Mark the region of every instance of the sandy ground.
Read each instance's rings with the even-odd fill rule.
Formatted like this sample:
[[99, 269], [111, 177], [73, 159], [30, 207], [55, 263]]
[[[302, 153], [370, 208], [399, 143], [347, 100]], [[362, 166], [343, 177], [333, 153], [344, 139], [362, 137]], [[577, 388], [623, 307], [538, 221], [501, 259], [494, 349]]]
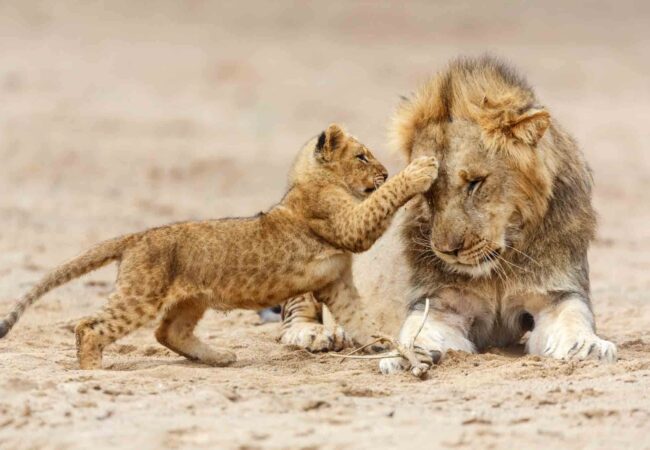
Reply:
[[[593, 297], [600, 332], [619, 345], [620, 362], [607, 366], [591, 362], [565, 363], [496, 350], [482, 355], [453, 354], [423, 382], [408, 376], [381, 377], [374, 362], [344, 362], [276, 344], [277, 324], [258, 325], [255, 313], [209, 314], [198, 332], [214, 345], [235, 349], [240, 359], [233, 367], [216, 369], [185, 361], [156, 344], [151, 328], [142, 329], [107, 350], [104, 371], [78, 371], [72, 329], [77, 319], [98, 309], [111, 288], [115, 268], [105, 268], [44, 297], [0, 344], [0, 448], [306, 448], [627, 448], [650, 448], [650, 164], [649, 3], [619, 2], [604, 5], [539, 2], [537, 6], [482, 2], [466, 7], [447, 2], [398, 3], [214, 2], [21, 2], [0, 2], [0, 312], [50, 268], [103, 238], [177, 220], [254, 214], [282, 196], [286, 170], [299, 146], [331, 121], [342, 121], [396, 171], [401, 163], [386, 146], [386, 125], [397, 100], [456, 54], [490, 51], [513, 61], [528, 75], [545, 105], [579, 139], [598, 180], [594, 199], [602, 219], [599, 234], [591, 253]], [[358, 261], [362, 287], [377, 285], [385, 267], [380, 245]], [[393, 301], [371, 297], [374, 308], [397, 323], [399, 315]]]

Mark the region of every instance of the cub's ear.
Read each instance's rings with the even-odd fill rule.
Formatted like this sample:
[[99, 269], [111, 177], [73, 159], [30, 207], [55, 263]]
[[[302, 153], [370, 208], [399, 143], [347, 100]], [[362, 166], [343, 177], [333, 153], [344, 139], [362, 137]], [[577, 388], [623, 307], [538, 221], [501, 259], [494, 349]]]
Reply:
[[338, 124], [331, 124], [328, 128], [319, 135], [315, 150], [316, 159], [321, 162], [331, 161], [334, 155], [345, 146], [346, 138], [346, 133]]

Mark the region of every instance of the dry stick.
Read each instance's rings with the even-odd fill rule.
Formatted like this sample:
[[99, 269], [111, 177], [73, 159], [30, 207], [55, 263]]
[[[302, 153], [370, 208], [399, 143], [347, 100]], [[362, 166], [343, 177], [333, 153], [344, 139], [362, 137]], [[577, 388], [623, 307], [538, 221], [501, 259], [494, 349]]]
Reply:
[[[342, 355], [330, 353], [328, 355], [341, 358], [358, 359], [377, 359], [403, 357], [408, 360], [411, 365], [411, 371], [414, 376], [421, 377], [429, 370], [429, 365], [420, 362], [414, 351], [414, 343], [423, 328], [429, 313], [430, 305], [430, 301], [427, 297], [425, 300], [425, 308], [422, 322], [410, 342], [408, 347], [398, 342], [394, 339], [386, 335], [376, 335], [376, 340], [357, 349], [346, 355]], [[387, 353], [376, 355], [352, 355], [369, 346], [382, 341], [389, 343], [396, 349]]]
[[413, 336], [408, 347], [413, 348], [415, 343], [416, 338], [418, 337], [424, 326], [429, 312], [430, 306], [430, 302], [429, 298], [425, 298], [425, 307], [423, 317], [423, 319], [419, 327], [416, 332]]
[[[350, 357], [350, 356], [363, 350], [368, 347], [383, 341], [384, 339], [380, 337], [375, 340], [356, 349], [346, 355], [338, 355], [341, 356]], [[345, 362], [344, 361], [344, 359], [341, 359], [339, 363]]]

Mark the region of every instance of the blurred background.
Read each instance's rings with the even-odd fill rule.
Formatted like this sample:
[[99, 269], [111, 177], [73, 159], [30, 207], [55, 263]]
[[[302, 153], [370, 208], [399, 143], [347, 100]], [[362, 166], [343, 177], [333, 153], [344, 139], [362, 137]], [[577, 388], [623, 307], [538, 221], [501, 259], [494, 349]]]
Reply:
[[[650, 336], [650, 193], [650, 1], [520, 1], [270, 1], [21, 1], [0, 1], [0, 298], [3, 312], [11, 300], [51, 267], [101, 239], [177, 220], [252, 215], [278, 201], [284, 191], [287, 170], [301, 145], [332, 122], [341, 122], [376, 153], [394, 175], [404, 162], [388, 148], [387, 128], [400, 95], [407, 95], [453, 57], [489, 52], [510, 61], [524, 73], [551, 114], [577, 139], [596, 175], [595, 203], [600, 215], [600, 229], [591, 254], [593, 287], [601, 329], [619, 343]], [[114, 276], [114, 268], [104, 269], [90, 283], [68, 285], [34, 308], [51, 316], [26, 315], [12, 342], [36, 342], [49, 331], [49, 322], [68, 320], [99, 308]], [[66, 367], [75, 368], [71, 329], [63, 327], [54, 339]], [[15, 362], [16, 375], [42, 363]], [[268, 331], [254, 345], [273, 344]], [[49, 345], [41, 342], [33, 347], [47, 356]], [[266, 346], [268, 354], [286, 351]], [[57, 373], [59, 366], [47, 366], [49, 373]], [[281, 416], [269, 425], [285, 423]]]
[[[0, 1], [0, 248], [7, 263], [19, 262], [39, 251], [46, 254], [59, 245], [76, 249], [111, 235], [177, 220], [254, 214], [278, 200], [284, 191], [286, 171], [300, 146], [331, 122], [342, 122], [385, 161], [394, 175], [403, 162], [387, 147], [387, 127], [400, 95], [408, 94], [455, 56], [490, 52], [510, 61], [527, 76], [541, 100], [579, 142], [596, 174], [596, 203], [602, 218], [600, 240], [633, 248], [649, 238], [650, 152], [645, 148], [650, 140], [650, 31], [650, 3], [638, 1], [602, 2], [519, 2], [275, 1], [271, 2], [209, 1]], [[648, 257], [636, 253], [626, 256], [648, 267]]]
[[[0, 3], [0, 144], [3, 220], [14, 219], [2, 228], [22, 230], [12, 241], [22, 248], [31, 241], [19, 211], [39, 209], [46, 229], [65, 231], [74, 223], [88, 221], [82, 233], [113, 234], [102, 221], [124, 222], [129, 229], [187, 217], [251, 214], [277, 200], [284, 188], [284, 176], [292, 158], [302, 143], [333, 121], [341, 122], [391, 165], [393, 174], [401, 162], [388, 151], [386, 129], [399, 95], [407, 94], [454, 56], [490, 52], [507, 59], [527, 75], [543, 103], [579, 141], [596, 173], [600, 208], [618, 208], [617, 202], [648, 191], [650, 156], [644, 148], [650, 137], [647, 125], [650, 113], [648, 2], [505, 2], [289, 1], [257, 2], [159, 1], [26, 1]], [[77, 199], [69, 210], [63, 203]], [[61, 239], [79, 239], [68, 234]]]

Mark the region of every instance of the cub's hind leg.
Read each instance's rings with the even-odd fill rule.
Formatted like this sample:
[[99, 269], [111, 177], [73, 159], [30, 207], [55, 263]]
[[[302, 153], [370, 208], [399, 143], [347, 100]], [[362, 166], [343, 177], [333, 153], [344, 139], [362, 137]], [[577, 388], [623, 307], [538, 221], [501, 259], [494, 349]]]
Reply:
[[351, 339], [347, 337], [342, 327], [338, 326], [332, 331], [322, 323], [322, 304], [316, 300], [311, 292], [290, 299], [282, 307], [282, 328], [280, 340], [283, 344], [301, 347], [311, 352], [328, 351], [339, 351], [344, 348], [352, 345]]
[[80, 321], [75, 329], [77, 354], [81, 369], [101, 369], [102, 353], [105, 347], [138, 328], [157, 316], [162, 303], [157, 299], [148, 300], [145, 296], [128, 296], [123, 293], [116, 292], [110, 295], [108, 305], [100, 312], [94, 316], [88, 317]]
[[[348, 334], [355, 343], [362, 345], [368, 344], [376, 340], [372, 335], [381, 331], [375, 320], [363, 307], [360, 296], [353, 282], [352, 276], [351, 263], [343, 269], [340, 278], [315, 293], [315, 297], [327, 306], [338, 323], [341, 323]], [[378, 351], [380, 347], [375, 345], [371, 350]]]
[[198, 322], [203, 316], [208, 305], [198, 300], [182, 300], [177, 302], [165, 312], [160, 324], [155, 333], [158, 342], [178, 354], [192, 360], [196, 360], [214, 366], [226, 366], [236, 361], [236, 354], [226, 350], [216, 350], [196, 337], [194, 331]]

